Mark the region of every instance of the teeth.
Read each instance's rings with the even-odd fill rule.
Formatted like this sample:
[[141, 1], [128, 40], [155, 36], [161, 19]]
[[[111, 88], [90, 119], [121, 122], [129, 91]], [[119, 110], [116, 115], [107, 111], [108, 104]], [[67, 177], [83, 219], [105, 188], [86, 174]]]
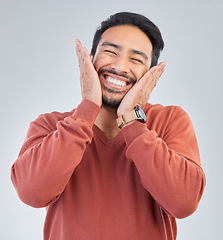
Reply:
[[107, 77], [106, 80], [111, 83], [115, 85], [122, 86], [122, 87], [126, 86], [126, 82], [124, 81], [117, 80], [111, 77]]

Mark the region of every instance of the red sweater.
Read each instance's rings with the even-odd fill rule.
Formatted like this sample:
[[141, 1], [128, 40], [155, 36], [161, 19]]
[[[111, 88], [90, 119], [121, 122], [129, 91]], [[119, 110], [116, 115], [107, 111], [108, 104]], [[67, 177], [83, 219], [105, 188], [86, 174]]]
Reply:
[[11, 177], [19, 197], [25, 203], [34, 207], [47, 207], [47, 212], [44, 229], [44, 240], [61, 240], [166, 240], [176, 239], [176, 218], [184, 218], [193, 213], [197, 207], [205, 186], [205, 176], [201, 168], [198, 147], [192, 124], [188, 116], [180, 107], [155, 105], [147, 104], [144, 110], [148, 119], [146, 124], [136, 122], [122, 129], [116, 137], [109, 139], [104, 134], [94, 123], [100, 109], [96, 104], [84, 99], [75, 110], [65, 113], [54, 112], [49, 114], [40, 115], [35, 121], [30, 124], [26, 139], [16, 161], [12, 167]]

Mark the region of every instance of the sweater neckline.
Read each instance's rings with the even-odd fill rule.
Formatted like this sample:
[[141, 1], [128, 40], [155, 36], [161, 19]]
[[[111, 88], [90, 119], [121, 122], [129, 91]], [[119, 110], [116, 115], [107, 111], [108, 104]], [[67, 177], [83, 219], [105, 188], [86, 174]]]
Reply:
[[113, 147], [120, 143], [120, 142], [124, 141], [124, 138], [121, 132], [119, 132], [116, 136], [112, 138], [108, 138], [100, 128], [94, 124], [93, 127], [93, 131], [95, 136], [105, 145], [109, 147]]

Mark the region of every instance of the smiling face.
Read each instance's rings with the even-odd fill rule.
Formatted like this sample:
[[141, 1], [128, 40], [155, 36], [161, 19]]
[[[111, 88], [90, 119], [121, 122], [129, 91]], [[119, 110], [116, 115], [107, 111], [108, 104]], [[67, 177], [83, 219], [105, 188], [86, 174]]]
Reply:
[[152, 45], [147, 35], [135, 26], [123, 25], [112, 27], [106, 30], [102, 35], [95, 54], [93, 63], [95, 68], [98, 73], [101, 84], [103, 97], [102, 98], [103, 104], [110, 107], [117, 108], [125, 95], [132, 87], [148, 70], [151, 64], [152, 54]]

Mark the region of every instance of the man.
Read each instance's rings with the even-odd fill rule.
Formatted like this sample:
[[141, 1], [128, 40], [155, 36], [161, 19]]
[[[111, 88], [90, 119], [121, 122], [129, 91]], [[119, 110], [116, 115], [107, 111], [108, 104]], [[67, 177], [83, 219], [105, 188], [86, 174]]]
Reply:
[[142, 15], [124, 12], [115, 14], [101, 24], [100, 28], [95, 33], [91, 54], [82, 46], [80, 41], [76, 39], [76, 48], [79, 62], [82, 100], [74, 111], [63, 113], [55, 112], [41, 115], [34, 121], [30, 125], [27, 136], [18, 158], [12, 167], [11, 177], [20, 199], [25, 203], [35, 207], [47, 207], [47, 212], [44, 229], [44, 239], [113, 240], [121, 239], [136, 240], [165, 240], [176, 239], [176, 218], [183, 218], [189, 216], [196, 210], [205, 186], [205, 176], [201, 167], [197, 143], [192, 124], [188, 116], [180, 107], [155, 105], [147, 103], [154, 88], [165, 67], [166, 63], [157, 64], [160, 52], [164, 45], [159, 29], [149, 20]]

